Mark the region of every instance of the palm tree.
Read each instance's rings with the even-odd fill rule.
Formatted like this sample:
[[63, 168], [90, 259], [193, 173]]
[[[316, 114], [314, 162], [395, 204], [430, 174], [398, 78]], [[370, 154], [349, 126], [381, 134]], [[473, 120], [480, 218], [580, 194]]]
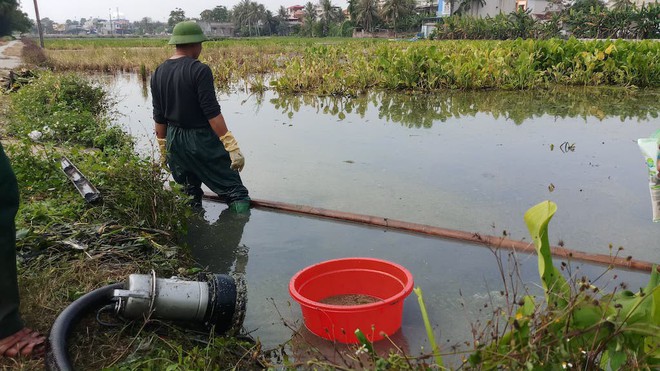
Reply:
[[243, 27], [247, 27], [248, 36], [252, 36], [252, 29], [254, 28], [256, 36], [260, 35], [260, 27], [267, 23], [267, 19], [265, 6], [256, 2], [248, 0], [241, 0], [232, 10], [235, 25], [240, 31]]
[[309, 34], [313, 37], [313, 25], [316, 19], [316, 7], [311, 1], [307, 3], [306, 4], [304, 8], [304, 23], [309, 30]]
[[387, 20], [392, 22], [394, 31], [396, 38], [396, 26], [397, 20], [410, 14], [414, 10], [415, 4], [415, 0], [386, 0], [383, 5], [381, 12], [383, 19]]
[[288, 18], [288, 13], [286, 8], [282, 5], [281, 5], [278, 10], [277, 15], [280, 19], [285, 20]]
[[332, 5], [331, 0], [321, 0], [320, 5], [322, 12], [321, 17], [321, 21], [323, 24], [323, 37], [328, 35], [330, 23], [334, 21], [339, 17], [336, 11], [336, 8]]
[[232, 8], [232, 16], [235, 25], [238, 30], [241, 30], [242, 28], [247, 22], [248, 13], [249, 13], [250, 0], [242, 0]]
[[357, 11], [358, 5], [358, 0], [348, 0], [348, 8], [347, 8], [349, 16], [353, 22], [356, 18]]
[[362, 26], [363, 29], [368, 32], [372, 32], [375, 24], [379, 21], [379, 14], [377, 0], [360, 0], [356, 8], [356, 18], [355, 20], [358, 25]]
[[288, 14], [287, 10], [284, 6], [280, 6], [277, 12], [277, 15], [274, 17], [277, 23], [277, 34], [282, 36], [284, 35], [288, 35]]

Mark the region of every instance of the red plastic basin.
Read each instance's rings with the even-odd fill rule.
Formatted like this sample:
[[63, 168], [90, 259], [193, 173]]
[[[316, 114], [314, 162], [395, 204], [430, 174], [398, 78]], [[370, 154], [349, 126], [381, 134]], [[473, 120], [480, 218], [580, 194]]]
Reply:
[[[377, 341], [398, 331], [401, 325], [404, 300], [413, 290], [413, 277], [407, 269], [395, 263], [373, 258], [343, 258], [322, 262], [305, 268], [294, 275], [289, 283], [289, 292], [293, 299], [300, 304], [305, 326], [313, 333], [323, 338], [344, 343], [359, 343], [354, 333], [356, 329], [360, 329], [370, 341]], [[323, 299], [338, 295], [351, 295], [349, 294], [367, 295], [382, 299], [378, 302], [358, 305], [336, 305], [321, 303]]]

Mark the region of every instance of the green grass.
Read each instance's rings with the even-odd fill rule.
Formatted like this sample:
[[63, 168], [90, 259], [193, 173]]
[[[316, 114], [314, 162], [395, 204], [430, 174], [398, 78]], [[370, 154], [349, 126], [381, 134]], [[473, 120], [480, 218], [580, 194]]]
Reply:
[[168, 38], [90, 38], [50, 39], [44, 39], [44, 47], [49, 50], [76, 50], [92, 48], [133, 48], [156, 47], [162, 47], [167, 45]]

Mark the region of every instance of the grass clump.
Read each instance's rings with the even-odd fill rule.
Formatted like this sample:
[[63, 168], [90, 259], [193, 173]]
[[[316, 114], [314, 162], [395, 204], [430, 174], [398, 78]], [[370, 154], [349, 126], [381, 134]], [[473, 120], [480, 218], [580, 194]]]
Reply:
[[48, 60], [43, 50], [36, 42], [36, 41], [30, 38], [25, 37], [21, 39], [23, 46], [21, 55], [23, 62], [31, 65], [42, 66], [48, 66]]
[[24, 138], [32, 132], [39, 132], [44, 142], [51, 142], [55, 144], [76, 144], [86, 147], [107, 148], [114, 148], [122, 146], [131, 146], [131, 140], [119, 128], [111, 126], [107, 115], [112, 104], [106, 91], [100, 86], [90, 82], [82, 77], [72, 73], [60, 75], [44, 72], [38, 77], [10, 97], [12, 101], [10, 114], [9, 129], [14, 136]]

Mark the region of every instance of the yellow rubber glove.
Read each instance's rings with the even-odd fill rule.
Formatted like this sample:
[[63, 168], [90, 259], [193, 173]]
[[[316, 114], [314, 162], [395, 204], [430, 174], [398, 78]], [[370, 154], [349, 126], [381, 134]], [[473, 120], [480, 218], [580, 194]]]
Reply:
[[167, 168], [167, 164], [166, 155], [167, 151], [166, 150], [166, 138], [157, 138], [159, 148], [160, 152], [160, 163], [163, 168]]
[[239, 172], [243, 169], [245, 164], [245, 160], [239, 148], [236, 140], [231, 132], [228, 130], [226, 134], [219, 138], [223, 144], [225, 149], [229, 152], [231, 163], [230, 168]]

